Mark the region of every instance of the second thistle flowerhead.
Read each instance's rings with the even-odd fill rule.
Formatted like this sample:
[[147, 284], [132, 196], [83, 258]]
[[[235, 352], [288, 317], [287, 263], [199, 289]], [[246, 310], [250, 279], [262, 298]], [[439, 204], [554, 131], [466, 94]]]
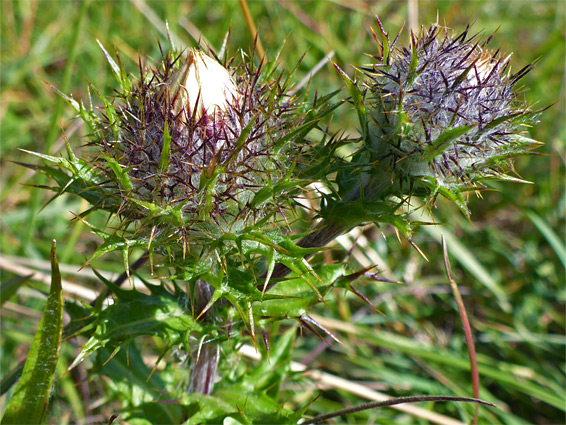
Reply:
[[429, 29], [422, 28], [418, 35], [412, 34], [409, 48], [395, 48], [398, 37], [392, 43], [378, 20], [383, 42], [378, 42], [378, 54], [373, 56], [377, 63], [365, 70], [368, 78], [370, 116], [368, 130], [368, 142], [372, 160], [392, 169], [399, 183], [408, 182], [405, 186], [412, 189], [422, 183], [435, 194], [439, 192], [453, 195], [466, 188], [474, 188], [482, 178], [507, 178], [501, 166], [506, 160], [531, 149], [537, 143], [521, 134], [521, 125], [526, 123], [532, 114], [520, 100], [515, 89], [516, 84], [531, 68], [530, 64], [513, 75], [509, 70], [509, 57], [485, 49], [488, 42], [480, 43], [477, 35], [469, 36], [468, 29], [456, 37], [435, 24]]

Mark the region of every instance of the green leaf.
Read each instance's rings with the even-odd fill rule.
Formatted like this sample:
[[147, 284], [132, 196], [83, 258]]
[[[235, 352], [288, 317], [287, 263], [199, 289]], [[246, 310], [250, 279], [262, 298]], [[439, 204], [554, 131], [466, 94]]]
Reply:
[[[97, 39], [96, 41], [101, 49], [109, 64], [115, 76], [117, 81], [120, 85], [123, 93], [129, 93], [131, 90], [131, 84], [129, 80], [125, 71], [121, 65], [121, 63], [116, 63], [110, 55], [103, 46], [101, 42]], [[118, 56], [118, 62], [120, 62], [120, 58]]]
[[[313, 274], [303, 274], [302, 276], [282, 281], [263, 296], [263, 300], [253, 303], [253, 311], [255, 315], [268, 318], [280, 318], [284, 317], [297, 318], [303, 315], [314, 305], [320, 302], [318, 293], [324, 295], [333, 285], [337, 280], [345, 274], [345, 264], [335, 264], [331, 265], [322, 265], [314, 268], [314, 272], [319, 279], [305, 282]], [[310, 286], [318, 283], [315, 287], [316, 291]]]
[[14, 295], [15, 295], [18, 289], [34, 275], [30, 273], [30, 275], [18, 277], [5, 282], [0, 282], [0, 307], [7, 301]]
[[120, 140], [118, 125], [119, 120], [117, 114], [116, 110], [113, 104], [109, 101], [107, 97], [102, 94], [95, 86], [91, 84], [90, 88], [96, 95], [103, 104], [105, 109], [105, 113], [108, 119], [109, 123], [108, 127], [112, 129], [114, 140]]
[[277, 195], [288, 190], [296, 188], [306, 184], [299, 180], [290, 180], [284, 179], [274, 184], [269, 183], [264, 187], [256, 192], [253, 198], [250, 203], [250, 207], [256, 209], [261, 207], [268, 201], [277, 197]]
[[228, 417], [242, 424], [286, 424], [297, 423], [303, 414], [305, 410], [291, 411], [281, 405], [279, 386], [288, 378], [293, 345], [297, 331], [297, 327], [291, 327], [270, 344], [271, 348], [269, 357], [264, 351], [261, 359], [252, 369], [244, 371], [234, 381], [224, 378], [216, 387], [213, 396], [206, 396], [199, 394], [191, 394], [184, 397], [183, 404], [188, 404], [190, 418], [187, 424], [216, 423], [221, 423]]
[[438, 194], [439, 194], [454, 203], [466, 217], [470, 217], [470, 212], [467, 206], [466, 200], [461, 192], [465, 192], [466, 188], [456, 185], [449, 185], [447, 187], [440, 183], [433, 177], [422, 177], [420, 182], [430, 190], [430, 194], [427, 196], [427, 200], [433, 204], [435, 199]]
[[549, 244], [553, 249], [564, 266], [566, 267], [566, 248], [563, 241], [545, 221], [537, 214], [533, 211], [528, 209], [523, 209], [524, 214], [528, 217], [541, 233], [545, 238]]
[[55, 241], [53, 241], [51, 252], [51, 264], [52, 272], [51, 287], [46, 306], [27, 358], [20, 380], [10, 401], [1, 424], [40, 424], [45, 416], [58, 358], [61, 341], [63, 324], [63, 309], [64, 305], [59, 268], [55, 253]]
[[112, 350], [101, 349], [94, 358], [94, 374], [105, 377], [110, 393], [106, 396], [113, 397], [109, 394], [114, 394], [116, 400], [120, 402], [122, 408], [120, 412], [121, 419], [131, 424], [145, 423], [150, 424], [182, 424], [182, 408], [176, 403], [166, 402], [178, 394], [170, 394], [171, 389], [167, 385], [167, 381], [161, 378], [161, 373], [155, 373], [145, 364], [142, 352], [132, 340], [127, 347], [112, 357]]
[[483, 127], [479, 133], [479, 134], [483, 134], [504, 123], [508, 121], [514, 122], [519, 124], [522, 122], [527, 122], [527, 118], [538, 115], [548, 108], [544, 108], [544, 109], [532, 111], [521, 111], [500, 117], [490, 122]]
[[368, 124], [367, 111], [363, 103], [363, 95], [361, 91], [355, 82], [350, 79], [347, 74], [336, 65], [335, 67], [339, 73], [346, 85], [349, 90], [353, 100], [358, 116], [359, 121], [364, 139], [366, 139], [369, 133]]
[[113, 171], [120, 183], [121, 187], [129, 191], [132, 191], [132, 186], [127, 170], [122, 167], [115, 159], [106, 155], [103, 155], [108, 165]]
[[72, 97], [68, 96], [58, 89], [52, 85], [47, 83], [50, 87], [52, 89], [72, 107], [79, 116], [88, 126], [91, 131], [95, 132], [98, 126], [99, 119], [93, 111], [85, 109], [83, 104], [76, 101]]
[[367, 201], [360, 198], [353, 201], [342, 201], [331, 203], [319, 214], [330, 223], [334, 223], [342, 226], [345, 228], [352, 228], [363, 223], [380, 222], [394, 222], [404, 218], [395, 214], [401, 204], [395, 204], [391, 202], [378, 200], [374, 201]]
[[[58, 186], [49, 188], [61, 194], [65, 192], [69, 192], [77, 195], [88, 201], [92, 205], [96, 205], [101, 209], [116, 211], [121, 203], [114, 199], [116, 188], [112, 187], [108, 188], [104, 186], [106, 179], [98, 170], [81, 159], [73, 155], [69, 155], [69, 159], [51, 156], [25, 150], [22, 151], [41, 158], [50, 163], [56, 164], [53, 166], [48, 164], [39, 166], [24, 164], [20, 164], [41, 172], [56, 182]], [[71, 175], [64, 171], [68, 171]]]
[[149, 285], [152, 293], [148, 295], [135, 291], [119, 290], [119, 301], [96, 314], [96, 329], [94, 333], [84, 346], [69, 368], [71, 369], [102, 347], [119, 345], [141, 335], [149, 335], [162, 337], [170, 341], [184, 341], [188, 333], [192, 331], [201, 331], [202, 327], [194, 319], [179, 303], [176, 297], [167, 292], [163, 287]]
[[2, 396], [18, 381], [21, 376], [23, 369], [23, 361], [18, 366], [9, 372], [4, 375], [0, 384], [0, 396]]
[[418, 65], [418, 49], [416, 45], [417, 43], [414, 34], [411, 34], [411, 64], [410, 62], [406, 83], [406, 88], [412, 85], [419, 73], [417, 69]]
[[[102, 256], [114, 251], [121, 251], [127, 254], [129, 249], [137, 247], [146, 248], [149, 242], [146, 240], [130, 239], [118, 236], [117, 234], [107, 235], [101, 233], [98, 235], [104, 238], [104, 242], [98, 246], [96, 250], [89, 260], [88, 262], [91, 263]], [[91, 229], [95, 228], [85, 221], [84, 223], [88, 225]]]
[[428, 146], [423, 154], [423, 158], [429, 161], [434, 159], [438, 155], [444, 151], [448, 146], [451, 143], [456, 139], [462, 136], [476, 126], [461, 126], [455, 128], [447, 129], [441, 134]]
[[243, 375], [241, 379], [253, 384], [255, 391], [268, 394], [276, 397], [279, 390], [279, 387], [288, 376], [290, 369], [291, 356], [293, 349], [293, 345], [297, 331], [297, 327], [293, 326], [280, 336], [278, 336], [276, 341], [270, 343], [270, 351], [268, 355], [266, 351], [262, 354], [262, 361], [252, 369]]
[[[253, 424], [285, 424], [296, 423], [300, 419], [295, 412], [282, 407], [280, 403], [267, 395], [260, 392], [251, 391], [243, 385], [235, 385], [228, 388], [215, 391], [213, 397], [200, 394], [192, 394], [188, 397], [190, 401], [189, 409], [192, 415], [186, 424], [209, 424], [230, 423]], [[226, 421], [227, 417], [233, 421]]]

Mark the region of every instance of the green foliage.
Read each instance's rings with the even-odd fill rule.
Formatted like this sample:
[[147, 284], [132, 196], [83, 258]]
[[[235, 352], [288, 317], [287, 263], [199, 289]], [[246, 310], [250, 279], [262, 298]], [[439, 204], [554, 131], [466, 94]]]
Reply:
[[118, 349], [123, 345], [142, 335], [158, 336], [166, 340], [169, 346], [178, 345], [188, 340], [189, 333], [195, 331], [202, 331], [202, 326], [195, 322], [194, 318], [186, 312], [184, 306], [179, 304], [180, 294], [173, 296], [162, 287], [153, 285], [147, 285], [151, 292], [150, 296], [136, 291], [126, 291], [114, 286], [109, 282], [105, 282], [111, 287], [112, 293], [118, 298], [116, 303], [100, 311], [92, 309], [91, 314], [94, 321], [82, 329], [80, 333], [92, 334], [69, 368], [73, 368], [99, 349], [108, 345], [114, 346]]
[[[532, 111], [557, 102], [513, 140], [525, 151], [541, 140], [541, 155], [520, 158], [502, 182], [485, 182], [486, 189], [469, 184], [441, 185], [428, 175], [402, 187], [411, 197], [382, 197], [400, 189], [391, 185], [392, 173], [380, 173], [368, 187], [367, 171], [375, 165], [375, 147], [363, 143], [371, 126], [366, 90], [352, 65], [361, 70], [378, 60], [363, 53], [391, 58], [393, 36], [383, 52], [376, 51], [370, 28], [393, 34], [414, 16], [408, 2], [383, 1], [372, 5], [325, 2], [247, 2], [267, 55], [260, 78], [291, 90], [329, 54], [337, 67], [327, 63], [294, 95], [292, 113], [300, 117], [273, 147], [282, 156], [287, 145], [296, 143], [293, 165], [274, 172], [243, 205], [271, 214], [257, 214], [255, 225], [228, 228], [189, 220], [178, 205], [134, 197], [137, 181], [115, 155], [100, 155], [108, 169], [93, 166], [90, 144], [103, 127], [109, 141], [120, 135], [117, 109], [138, 83], [139, 67], [158, 67], [167, 51], [171, 50], [165, 22], [177, 49], [196, 46], [198, 38], [212, 46], [224, 64], [229, 51], [253, 51], [253, 43], [238, 2], [219, 2], [213, 9], [205, 2], [57, 3], [2, 2], [2, 123], [0, 130], [4, 177], [0, 199], [2, 233], [2, 338], [0, 361], [4, 407], [16, 399], [18, 364], [28, 353], [49, 290], [42, 280], [42, 258], [48, 258], [54, 237], [65, 250], [63, 291], [73, 291], [72, 283], [97, 294], [109, 290], [111, 302], [65, 293], [65, 310], [73, 319], [65, 329], [57, 376], [80, 358], [65, 376], [48, 385], [49, 407], [43, 422], [74, 423], [91, 416], [107, 423], [113, 415], [130, 423], [289, 423], [365, 402], [365, 398], [340, 388], [316, 389], [311, 379], [290, 371], [291, 359], [394, 396], [448, 394], [469, 396], [472, 392], [467, 355], [457, 308], [445, 280], [439, 237], [444, 233], [475, 337], [481, 383], [480, 397], [504, 408], [480, 408], [478, 423], [559, 423], [564, 417], [564, 250], [564, 101], [555, 89], [563, 84], [564, 12], [563, 2], [418, 2], [418, 25], [436, 21], [459, 32], [474, 20], [472, 32], [495, 33], [491, 46], [512, 53], [512, 69], [542, 58], [522, 82], [518, 101], [526, 100]], [[198, 352], [210, 346], [218, 346], [221, 360], [214, 391], [210, 396], [186, 393]], [[338, 221], [342, 231], [362, 223], [379, 223], [379, 227], [358, 229], [326, 250], [302, 247], [299, 236], [308, 235], [313, 217]], [[425, 423], [417, 414], [386, 409], [339, 418], [346, 423]], [[420, 405], [441, 415], [440, 420], [472, 421], [475, 407], [454, 403]], [[199, 181], [207, 194], [199, 216], [210, 218], [220, 167]], [[198, 279], [204, 279], [216, 289], [201, 317], [196, 306]], [[158, 161], [159, 169], [170, 167], [174, 141], [165, 135]], [[261, 362], [238, 355], [241, 344], [255, 345], [262, 354]], [[242, 54], [232, 63], [259, 69], [258, 56]], [[417, 196], [434, 205], [434, 216], [419, 215]], [[418, 57], [408, 56], [409, 84], [417, 80]], [[435, 153], [443, 151], [456, 133], [443, 133], [436, 141]], [[412, 124], [408, 115], [399, 114], [398, 134], [408, 134]], [[122, 290], [111, 284], [123, 270], [130, 271]], [[508, 150], [484, 165], [505, 166]], [[277, 276], [281, 263], [294, 271], [288, 279]], [[277, 88], [269, 93], [267, 108], [276, 108]], [[398, 233], [407, 237], [429, 258], [424, 260]], [[141, 268], [134, 261], [148, 250], [150, 261]], [[88, 277], [85, 261], [106, 277]], [[395, 44], [409, 46], [410, 39], [406, 30]], [[173, 229], [192, 228], [183, 240]], [[511, 114], [500, 118], [492, 126], [516, 119]], [[304, 193], [312, 198], [307, 210], [302, 209]], [[124, 198], [130, 200], [130, 215], [124, 213]], [[33, 186], [50, 187], [53, 197]], [[420, 226], [431, 220], [444, 226]], [[385, 25], [375, 27], [376, 13]], [[27, 170], [15, 163], [33, 163]], [[48, 177], [33, 176], [30, 168]]]
[[29, 280], [32, 275], [27, 275], [29, 276], [24, 276], [12, 279], [8, 281], [2, 282], [0, 285], [0, 305], [2, 305], [7, 301], [14, 295], [16, 294], [19, 288]]
[[241, 424], [278, 424], [295, 423], [304, 415], [305, 408], [294, 411], [284, 408], [278, 400], [279, 386], [287, 379], [290, 370], [289, 366], [296, 329], [291, 327], [272, 344], [269, 356], [265, 356], [262, 361], [251, 370], [247, 370], [238, 376], [223, 380], [218, 384], [213, 396], [194, 394], [185, 395], [181, 403], [187, 408], [190, 418], [186, 424], [215, 423], [231, 418]]
[[42, 423], [47, 413], [49, 399], [60, 349], [63, 325], [64, 300], [61, 284], [61, 276], [56, 255], [55, 242], [53, 242], [51, 254], [51, 287], [43, 315], [26, 360], [21, 376], [4, 414], [2, 418], [2, 424], [38, 424]]
[[131, 423], [140, 424], [152, 424], [156, 423], [171, 424], [182, 423], [182, 411], [181, 406], [167, 402], [179, 394], [171, 394], [166, 381], [157, 373], [152, 373], [152, 370], [145, 365], [141, 352], [133, 340], [124, 349], [117, 353], [111, 352], [106, 349], [102, 349], [96, 353], [96, 357], [93, 368], [93, 372], [96, 376], [107, 377], [109, 381], [108, 396], [114, 396], [120, 401], [120, 408], [118, 412], [119, 420], [126, 420]]

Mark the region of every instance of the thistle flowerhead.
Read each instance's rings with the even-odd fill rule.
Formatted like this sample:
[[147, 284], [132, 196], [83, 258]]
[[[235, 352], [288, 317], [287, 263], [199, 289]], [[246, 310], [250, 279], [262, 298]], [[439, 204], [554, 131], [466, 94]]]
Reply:
[[[148, 83], [143, 76], [127, 104], [120, 105], [117, 110], [120, 114], [120, 135], [122, 140], [104, 145], [105, 153], [115, 159], [128, 171], [136, 198], [163, 208], [175, 207], [193, 224], [207, 220], [211, 212], [217, 223], [233, 224], [232, 218], [240, 213], [254, 188], [259, 188], [274, 164], [274, 157], [267, 154], [273, 143], [273, 136], [281, 130], [279, 117], [261, 109], [262, 97], [261, 88], [255, 85], [250, 75], [244, 75], [236, 82], [224, 67], [201, 51], [191, 50], [185, 55], [181, 55], [177, 60], [165, 62], [162, 69], [153, 71]], [[243, 131], [252, 121], [257, 123], [250, 130], [241, 141]], [[175, 69], [174, 62], [180, 62], [179, 69]]]
[[515, 88], [516, 83], [531, 69], [530, 64], [513, 75], [509, 70], [509, 57], [486, 49], [488, 41], [480, 43], [477, 35], [469, 36], [469, 28], [456, 37], [436, 25], [411, 35], [410, 48], [395, 48], [398, 36], [392, 44], [378, 19], [382, 40], [377, 42], [378, 54], [373, 56], [377, 63], [365, 69], [368, 79], [369, 100], [368, 104], [370, 113], [367, 142], [372, 161], [393, 171], [396, 181], [411, 191], [420, 188], [435, 195], [439, 192], [453, 199], [463, 190], [475, 188], [482, 179], [490, 178], [507, 179], [503, 165], [509, 158], [525, 153], [537, 144], [521, 133], [521, 125], [529, 121], [532, 114], [520, 100]]
[[310, 182], [291, 184], [289, 180], [305, 134], [318, 123], [319, 116], [317, 107], [307, 116], [298, 112], [285, 92], [290, 81], [282, 76], [272, 79], [275, 68], [271, 63], [268, 71], [253, 66], [253, 59], [243, 55], [239, 67], [225, 66], [199, 50], [192, 49], [180, 55], [168, 54], [154, 67], [142, 67], [139, 78], [130, 77], [104, 50], [122, 88], [113, 101], [103, 96], [93, 87], [103, 106], [102, 114], [94, 105], [90, 109], [61, 93], [91, 129], [90, 154], [78, 159], [69, 147], [69, 159], [43, 157], [56, 166], [45, 166], [41, 170], [58, 182], [58, 192], [73, 192], [86, 199], [97, 209], [109, 211], [119, 218], [110, 232], [95, 230], [105, 241], [94, 257], [115, 249], [127, 250], [133, 246], [166, 253], [174, 259], [176, 250], [183, 259], [191, 252], [194, 259], [207, 254], [223, 238], [233, 240], [244, 232], [273, 230], [280, 228], [286, 206], [292, 203], [293, 193]]

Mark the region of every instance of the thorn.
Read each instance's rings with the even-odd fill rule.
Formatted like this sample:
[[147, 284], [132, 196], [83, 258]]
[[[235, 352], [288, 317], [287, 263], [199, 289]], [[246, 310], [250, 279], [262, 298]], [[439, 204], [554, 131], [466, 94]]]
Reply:
[[[304, 323], [305, 321], [315, 326], [320, 329], [337, 342], [341, 344], [341, 341], [336, 337], [328, 330], [323, 326], [317, 322], [317, 321], [310, 317], [306, 314], [303, 314], [300, 319], [305, 325], [308, 328], [312, 331], [313, 331], [313, 329], [305, 323]], [[330, 347], [331, 343], [330, 345], [323, 337], [319, 335], [323, 341], [327, 343]], [[314, 333], [318, 335], [318, 334], [319, 333], [315, 332]]]
[[428, 263], [429, 261], [429, 260], [422, 250], [410, 239], [408, 239], [408, 241], [417, 251]]
[[374, 306], [368, 298], [356, 289], [350, 284], [348, 284], [348, 288], [356, 295], [360, 298], [376, 312], [376, 313], [384, 315], [384, 313], [380, 311], [377, 307]]
[[261, 328], [263, 339], [266, 349], [268, 363], [270, 363], [270, 353], [269, 336], [263, 328]]

